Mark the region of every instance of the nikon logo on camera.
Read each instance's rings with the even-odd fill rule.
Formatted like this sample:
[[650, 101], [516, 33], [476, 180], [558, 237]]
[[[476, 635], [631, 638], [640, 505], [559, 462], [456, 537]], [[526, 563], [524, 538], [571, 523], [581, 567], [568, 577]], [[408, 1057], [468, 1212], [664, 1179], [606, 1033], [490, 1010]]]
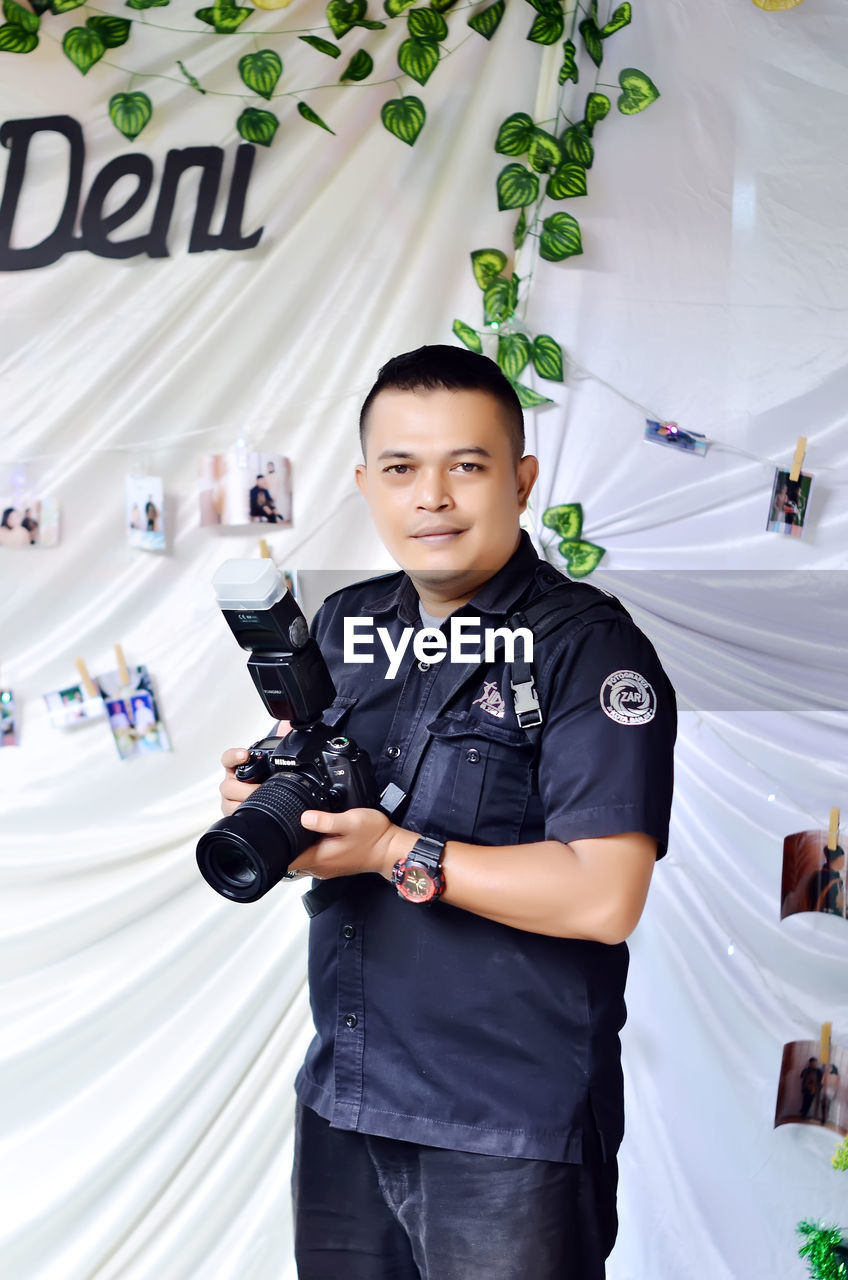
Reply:
[[[491, 662], [495, 660], [498, 641], [503, 641], [503, 660], [510, 664], [515, 661], [516, 640], [522, 640], [522, 659], [527, 662], [533, 662], [533, 633], [529, 628], [483, 627], [479, 618], [455, 617], [450, 619], [449, 636], [437, 628], [405, 628], [395, 646], [387, 628], [377, 627], [376, 634], [389, 660], [384, 678], [395, 678], [411, 639], [413, 656], [420, 662], [436, 663], [448, 658], [450, 663], [467, 664], [482, 661]], [[374, 630], [372, 617], [344, 618], [343, 645], [343, 662], [348, 663], [373, 663]]]

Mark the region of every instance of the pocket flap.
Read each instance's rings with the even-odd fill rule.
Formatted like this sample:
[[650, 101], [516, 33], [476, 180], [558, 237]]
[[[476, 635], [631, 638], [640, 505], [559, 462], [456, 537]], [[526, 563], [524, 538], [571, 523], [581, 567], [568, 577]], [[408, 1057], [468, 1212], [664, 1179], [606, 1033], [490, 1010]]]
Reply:
[[530, 740], [526, 732], [519, 728], [503, 725], [493, 718], [476, 717], [468, 712], [447, 711], [426, 725], [428, 730], [434, 737], [445, 738], [457, 738], [471, 736], [481, 738], [488, 742], [502, 744], [510, 747], [531, 746]]

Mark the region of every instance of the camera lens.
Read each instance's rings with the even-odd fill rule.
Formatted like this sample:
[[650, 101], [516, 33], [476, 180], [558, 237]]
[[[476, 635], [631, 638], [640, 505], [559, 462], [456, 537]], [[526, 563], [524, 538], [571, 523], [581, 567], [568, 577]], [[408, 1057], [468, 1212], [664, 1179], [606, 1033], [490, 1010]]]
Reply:
[[253, 860], [242, 851], [236, 847], [222, 843], [220, 849], [216, 850], [215, 858], [217, 871], [220, 877], [235, 888], [252, 886], [257, 877], [257, 869]]

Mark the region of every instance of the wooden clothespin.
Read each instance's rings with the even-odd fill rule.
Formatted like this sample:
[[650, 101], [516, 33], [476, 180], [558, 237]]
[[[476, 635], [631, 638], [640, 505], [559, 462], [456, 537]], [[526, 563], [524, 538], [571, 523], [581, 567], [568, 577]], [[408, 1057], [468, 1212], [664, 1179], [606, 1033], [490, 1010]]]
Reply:
[[82, 657], [76, 657], [74, 661], [87, 695], [91, 698], [96, 698], [100, 697], [100, 693], [89, 673]]
[[806, 450], [807, 441], [807, 437], [798, 437], [794, 457], [789, 475], [789, 479], [795, 483], [799, 480]]
[[839, 808], [835, 807], [830, 809], [829, 826], [827, 848], [834, 851], [838, 846], [838, 837], [840, 817], [840, 812]]
[[260, 538], [259, 541], [260, 554], [262, 558], [272, 559], [272, 554], [269, 546], [265, 538]]
[[831, 1044], [832, 1022], [824, 1022], [821, 1027], [819, 1062], [823, 1065], [827, 1065], [830, 1061]]
[[129, 688], [131, 684], [131, 677], [125, 659], [122, 648], [120, 644], [115, 644], [114, 649], [120, 684], [122, 688]]

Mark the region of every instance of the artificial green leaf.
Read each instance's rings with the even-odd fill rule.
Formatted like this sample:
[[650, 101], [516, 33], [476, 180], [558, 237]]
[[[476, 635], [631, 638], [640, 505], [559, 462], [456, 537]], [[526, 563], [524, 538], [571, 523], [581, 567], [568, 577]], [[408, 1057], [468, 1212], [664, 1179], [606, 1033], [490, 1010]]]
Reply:
[[298, 112], [305, 120], [318, 126], [333, 134], [335, 133], [323, 120], [320, 116], [319, 116], [306, 104], [302, 102], [297, 102], [297, 108]]
[[59, 14], [71, 11], [81, 6], [87, 0], [51, 0], [50, 10], [55, 14]]
[[214, 6], [200, 9], [195, 12], [195, 16], [214, 28], [215, 32], [219, 34], [233, 34], [249, 16], [255, 11], [251, 8], [241, 7], [231, 3], [226, 3], [221, 0], [220, 4], [216, 2]]
[[86, 26], [97, 32], [107, 49], [122, 47], [129, 40], [132, 22], [123, 18], [107, 16], [95, 16], [87, 19]]
[[621, 29], [630, 23], [632, 18], [632, 8], [630, 2], [626, 2], [619, 5], [613, 13], [609, 21], [600, 29], [600, 37], [605, 40], [608, 36]]
[[482, 342], [479, 334], [470, 326], [457, 319], [453, 321], [452, 331], [468, 349], [482, 355]]
[[526, 210], [522, 207], [515, 227], [513, 231], [513, 246], [516, 251], [521, 248], [526, 238], [527, 232], [527, 223]]
[[596, 23], [593, 19], [585, 19], [578, 28], [586, 50], [589, 56], [599, 69], [603, 60], [603, 48], [599, 30]]
[[500, 23], [505, 10], [505, 0], [496, 0], [496, 3], [490, 5], [485, 9], [468, 19], [468, 25], [488, 40], [493, 35]]
[[[163, 7], [171, 2], [169, 0], [125, 0], [126, 6], [138, 10], [145, 10], [154, 7]], [[84, 4], [85, 0], [81, 0]]]
[[494, 148], [497, 153], [516, 156], [522, 155], [528, 150], [535, 131], [535, 126], [531, 117], [527, 113], [519, 112], [511, 115], [504, 120], [499, 128]]
[[341, 50], [331, 42], [322, 38], [313, 36], [301, 36], [298, 38], [318, 51], [331, 57], [336, 58], [340, 56]]
[[66, 57], [85, 75], [90, 69], [105, 53], [106, 47], [101, 37], [94, 31], [84, 27], [75, 27], [68, 30], [63, 39], [62, 46]]
[[424, 125], [426, 118], [426, 114], [423, 102], [415, 96], [406, 96], [399, 99], [392, 99], [385, 103], [381, 111], [381, 120], [387, 130], [409, 145], [414, 144]]
[[539, 251], [542, 258], [549, 261], [561, 261], [568, 257], [582, 254], [582, 243], [579, 225], [573, 216], [564, 212], [556, 212], [544, 220], [539, 240]]
[[586, 195], [587, 187], [586, 170], [581, 164], [571, 161], [567, 161], [557, 168], [549, 177], [546, 188], [546, 195], [552, 199], [558, 200]]
[[206, 94], [207, 91], [202, 86], [195, 76], [187, 69], [181, 60], [177, 60], [177, 65], [183, 75], [191, 87], [201, 94]]
[[479, 287], [485, 291], [492, 282], [503, 270], [507, 264], [507, 255], [500, 250], [495, 248], [487, 248], [474, 251], [471, 254], [472, 268], [475, 279]]
[[596, 124], [605, 118], [610, 111], [611, 103], [609, 98], [604, 93], [592, 92], [588, 95], [584, 115], [584, 122], [590, 132]]
[[575, 125], [568, 128], [562, 136], [561, 141], [566, 158], [571, 161], [581, 164], [586, 169], [591, 168], [594, 157], [594, 150], [592, 142], [587, 130], [581, 125]]
[[134, 140], [149, 122], [153, 113], [152, 103], [149, 97], [141, 92], [123, 92], [113, 95], [109, 103], [109, 116], [113, 123], [124, 136], [130, 140]]
[[326, 9], [326, 16], [336, 38], [339, 39], [356, 25], [365, 15], [367, 8], [367, 0], [329, 0]]
[[564, 17], [561, 11], [550, 11], [546, 10], [538, 13], [526, 38], [530, 41], [543, 45], [553, 45], [562, 37], [564, 26]]
[[276, 51], [268, 49], [246, 54], [239, 60], [238, 68], [242, 81], [251, 91], [269, 101], [284, 70], [282, 60]]
[[547, 380], [563, 382], [563, 360], [561, 346], [549, 335], [541, 334], [534, 341], [532, 351], [532, 360], [538, 374]]
[[247, 108], [239, 115], [236, 125], [239, 134], [245, 141], [265, 146], [270, 146], [279, 126], [279, 120], [274, 114], [263, 109]]
[[31, 52], [38, 46], [39, 38], [36, 33], [25, 31], [22, 27], [12, 24], [0, 25], [0, 52], [6, 52], [22, 54]]
[[497, 277], [484, 292], [484, 323], [489, 324], [497, 324], [504, 323], [514, 314], [516, 303], [516, 291], [512, 282], [502, 277]]
[[536, 128], [534, 132], [528, 151], [528, 159], [531, 166], [537, 173], [547, 173], [557, 168], [563, 161], [562, 149], [557, 139], [542, 129]]
[[660, 97], [659, 91], [647, 75], [635, 68], [626, 68], [619, 73], [618, 79], [623, 91], [617, 101], [619, 111], [624, 114], [635, 114], [645, 109]]
[[529, 338], [522, 332], [498, 336], [497, 362], [502, 371], [510, 381], [516, 380], [529, 362], [531, 354], [531, 346]]
[[574, 540], [579, 539], [582, 531], [583, 517], [582, 503], [570, 503], [549, 507], [544, 513], [542, 519], [543, 526], [554, 531], [564, 540]]
[[430, 6], [435, 12], [442, 13], [448, 11], [458, 0], [431, 0]]
[[578, 579], [588, 576], [596, 567], [605, 553], [605, 549], [589, 542], [579, 541], [562, 541], [557, 548], [565, 560], [568, 573], [571, 578]]
[[415, 3], [415, 0], [384, 0], [384, 11], [391, 17], [396, 17], [412, 4]]
[[354, 54], [347, 67], [339, 78], [342, 82], [348, 80], [356, 82], [363, 80], [373, 71], [373, 59], [367, 51], [360, 49]]
[[14, 0], [3, 0], [2, 8], [4, 16], [9, 24], [17, 27], [30, 34], [36, 33], [41, 25], [39, 16]]
[[569, 79], [576, 85], [579, 80], [579, 71], [576, 62], [576, 46], [572, 40], [567, 40], [564, 44], [564, 59], [558, 75], [558, 82], [562, 87]]
[[410, 36], [418, 39], [442, 41], [447, 38], [449, 31], [447, 23], [440, 14], [431, 9], [417, 8], [411, 10], [406, 17]]
[[553, 403], [550, 397], [544, 395], [523, 384], [516, 381], [512, 381], [512, 385], [518, 397], [521, 407], [526, 409], [539, 407], [544, 404]]
[[497, 177], [498, 208], [502, 210], [523, 207], [532, 203], [538, 198], [539, 186], [538, 177], [521, 164], [515, 163], [506, 166]]
[[423, 86], [438, 65], [441, 53], [439, 45], [436, 41], [407, 38], [399, 46], [397, 58], [400, 69]]

